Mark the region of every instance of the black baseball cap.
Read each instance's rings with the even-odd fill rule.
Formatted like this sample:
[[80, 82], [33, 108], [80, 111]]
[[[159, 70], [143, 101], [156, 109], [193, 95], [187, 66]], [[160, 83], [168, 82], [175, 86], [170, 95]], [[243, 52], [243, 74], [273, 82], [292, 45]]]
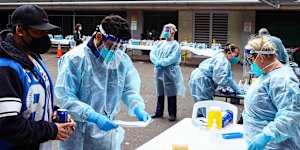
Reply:
[[60, 27], [54, 25], [49, 23], [49, 20], [47, 14], [44, 9], [40, 7], [37, 5], [23, 5], [21, 6], [16, 8], [11, 17], [12, 25], [20, 24], [23, 25], [27, 26], [34, 29], [41, 30], [50, 31], [48, 30], [60, 29]]

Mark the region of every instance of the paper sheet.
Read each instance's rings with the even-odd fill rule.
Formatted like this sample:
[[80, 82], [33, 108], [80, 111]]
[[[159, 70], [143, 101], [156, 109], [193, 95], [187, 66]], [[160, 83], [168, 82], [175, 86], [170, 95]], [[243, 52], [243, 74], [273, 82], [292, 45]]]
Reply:
[[115, 120], [115, 123], [123, 127], [145, 127], [149, 125], [152, 121], [151, 117], [149, 120], [148, 118], [148, 120], [144, 122], [145, 121], [129, 121]]

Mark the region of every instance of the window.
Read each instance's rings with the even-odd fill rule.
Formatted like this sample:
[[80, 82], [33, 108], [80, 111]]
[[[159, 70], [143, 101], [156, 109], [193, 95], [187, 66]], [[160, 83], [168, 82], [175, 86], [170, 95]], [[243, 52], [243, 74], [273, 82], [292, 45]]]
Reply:
[[193, 36], [194, 42], [201, 43], [206, 43], [210, 45], [215, 39], [216, 43], [220, 43], [223, 45], [227, 42], [228, 28], [228, 15], [227, 13], [209, 12], [196, 12], [198, 13], [194, 13], [194, 27], [193, 25], [194, 31]]

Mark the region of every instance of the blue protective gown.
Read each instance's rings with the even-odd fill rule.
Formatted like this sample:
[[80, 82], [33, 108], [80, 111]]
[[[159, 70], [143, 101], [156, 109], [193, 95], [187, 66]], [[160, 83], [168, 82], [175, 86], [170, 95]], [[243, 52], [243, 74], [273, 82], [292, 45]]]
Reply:
[[151, 51], [150, 54], [150, 59], [151, 61], [155, 66], [154, 70], [156, 79], [156, 87], [157, 95], [160, 96], [164, 95], [169, 97], [179, 95], [184, 96], [185, 90], [183, 78], [183, 76], [179, 65], [181, 61], [181, 51], [180, 46], [177, 41], [173, 40], [174, 41], [166, 41], [165, 40], [158, 42]]
[[112, 120], [114, 120], [120, 108], [121, 100], [128, 108], [129, 114], [133, 115], [134, 108], [139, 105], [143, 109], [145, 108], [143, 100], [140, 94], [140, 77], [131, 60], [124, 52], [117, 50], [118, 56], [121, 56], [119, 66], [114, 69], [108, 69], [103, 65], [103, 60], [96, 56], [86, 43], [84, 43], [67, 53], [60, 59], [59, 63], [57, 80], [55, 89], [56, 95], [59, 100], [59, 105], [63, 108], [67, 109], [75, 121], [77, 125], [74, 135], [68, 140], [61, 143], [62, 150], [119, 150], [124, 136], [124, 130], [120, 127], [116, 129], [106, 132], [99, 129], [96, 124], [87, 122], [87, 119], [89, 112], [94, 111], [106, 116]]
[[245, 109], [243, 114], [244, 126], [244, 131], [248, 142], [256, 135], [262, 132], [270, 136], [274, 139], [265, 147], [265, 149], [288, 150], [300, 150], [300, 141], [299, 143], [300, 135], [300, 105], [299, 82], [297, 78], [294, 74], [291, 68], [284, 66], [284, 67], [276, 69], [272, 71], [267, 74], [260, 76], [258, 80], [255, 84], [251, 86], [246, 95], [245, 100]]
[[236, 83], [233, 78], [233, 76], [231, 68], [231, 64], [228, 60], [223, 52], [219, 52], [221, 53], [218, 53], [213, 57], [205, 60], [199, 64], [199, 67], [192, 71], [189, 82], [189, 86], [191, 93], [192, 97], [195, 102], [205, 100], [212, 100], [213, 98], [214, 92], [218, 85], [219, 86], [229, 86], [235, 91], [239, 93], [241, 92], [238, 85]]
[[284, 64], [288, 64], [289, 62], [289, 57], [287, 52], [281, 40], [278, 38], [274, 36], [269, 36], [270, 40], [270, 41], [274, 43], [276, 49], [276, 53], [278, 60]]

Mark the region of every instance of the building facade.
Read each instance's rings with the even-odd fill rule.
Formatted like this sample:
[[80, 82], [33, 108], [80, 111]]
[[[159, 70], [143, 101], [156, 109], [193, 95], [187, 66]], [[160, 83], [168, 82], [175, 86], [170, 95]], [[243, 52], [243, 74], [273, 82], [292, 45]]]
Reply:
[[133, 38], [138, 39], [147, 37], [150, 32], [155, 35], [154, 38], [158, 38], [164, 24], [169, 23], [173, 23], [177, 25], [178, 31], [176, 38], [179, 41], [195, 42], [211, 44], [213, 42], [224, 44], [229, 41], [235, 43], [242, 48], [250, 36], [256, 33], [262, 27], [267, 28], [271, 34], [281, 38], [286, 47], [295, 47], [300, 45], [300, 38], [297, 37], [300, 35], [300, 25], [298, 25], [300, 14], [300, 1], [282, 1], [279, 8], [275, 8], [267, 4], [262, 2], [264, 0], [199, 0], [185, 1], [181, 0], [173, 1], [99, 1], [59, 0], [41, 0], [38, 2], [31, 2], [31, 0], [24, 1], [8, 0], [6, 1], [2, 0], [0, 3], [0, 27], [3, 28], [10, 23], [9, 17], [14, 9], [18, 6], [24, 4], [35, 3], [45, 8], [49, 16], [50, 21], [57, 25], [62, 27], [62, 35], [68, 35], [73, 33], [73, 29], [76, 23], [81, 23], [83, 26], [83, 32], [86, 36], [92, 34], [96, 25], [100, 23], [101, 19], [107, 15], [112, 14], [117, 14], [129, 20]]

